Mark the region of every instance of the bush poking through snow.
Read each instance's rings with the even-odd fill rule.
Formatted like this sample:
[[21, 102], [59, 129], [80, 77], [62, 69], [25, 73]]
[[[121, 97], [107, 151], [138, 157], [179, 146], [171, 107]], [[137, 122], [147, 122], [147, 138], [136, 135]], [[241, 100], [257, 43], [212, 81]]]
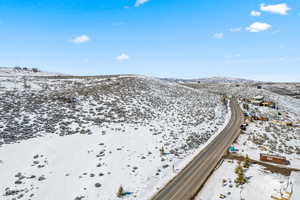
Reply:
[[161, 156], [165, 155], [165, 151], [163, 146], [159, 151], [160, 151], [160, 156]]
[[243, 173], [243, 167], [242, 169], [241, 165], [239, 160], [238, 165], [235, 169], [235, 173], [238, 174]]
[[235, 183], [238, 185], [236, 186], [241, 185], [245, 184], [247, 180], [246, 179], [244, 173], [244, 171], [239, 161], [237, 168], [236, 166], [235, 173], [237, 174], [237, 178], [235, 179]]
[[117, 197], [119, 197], [119, 198], [123, 196], [124, 196], [124, 190], [122, 186], [123, 185], [121, 185], [118, 190], [117, 193]]
[[238, 185], [242, 185], [246, 183], [246, 181], [247, 181], [245, 177], [244, 172], [240, 173], [239, 173], [237, 178], [235, 179], [235, 183]]
[[244, 160], [243, 167], [245, 168], [249, 168], [250, 164], [250, 160], [247, 154]]
[[95, 187], [97, 188], [101, 187], [101, 184], [99, 183], [95, 183]]

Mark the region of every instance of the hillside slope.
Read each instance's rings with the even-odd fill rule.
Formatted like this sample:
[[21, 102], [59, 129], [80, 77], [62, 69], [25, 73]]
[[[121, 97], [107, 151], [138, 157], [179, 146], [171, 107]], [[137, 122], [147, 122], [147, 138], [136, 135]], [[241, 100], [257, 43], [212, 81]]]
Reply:
[[1, 79], [2, 89], [0, 99], [0, 146], [0, 170], [6, 172], [0, 174], [0, 190], [5, 200], [18, 197], [22, 199], [91, 199], [116, 199], [116, 192], [121, 184], [128, 193], [125, 199], [146, 199], [180, 170], [205, 143], [220, 131], [227, 122], [230, 114], [220, 97], [205, 91], [191, 89], [180, 85], [142, 76], [105, 76], [97, 78], [81, 79], [64, 79], [32, 78], [27, 80], [25, 85], [21, 79], [14, 82], [16, 87], [10, 87], [7, 83], [7, 79]]

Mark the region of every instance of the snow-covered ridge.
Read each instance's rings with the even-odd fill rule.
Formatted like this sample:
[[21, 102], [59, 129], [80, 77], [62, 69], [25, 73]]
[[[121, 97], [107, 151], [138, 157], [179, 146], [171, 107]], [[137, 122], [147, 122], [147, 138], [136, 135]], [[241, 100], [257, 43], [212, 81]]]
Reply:
[[259, 81], [250, 80], [246, 79], [239, 78], [227, 77], [212, 77], [208, 78], [204, 78], [186, 79], [168, 78], [164, 78], [161, 80], [166, 80], [174, 82], [191, 82], [208, 83], [258, 83]]
[[32, 68], [22, 67], [24, 68], [18, 67], [13, 67], [15, 68], [9, 67], [0, 67], [0, 77], [3, 76], [55, 76], [64, 75], [60, 73], [55, 73], [40, 71], [40, 70], [36, 68]]

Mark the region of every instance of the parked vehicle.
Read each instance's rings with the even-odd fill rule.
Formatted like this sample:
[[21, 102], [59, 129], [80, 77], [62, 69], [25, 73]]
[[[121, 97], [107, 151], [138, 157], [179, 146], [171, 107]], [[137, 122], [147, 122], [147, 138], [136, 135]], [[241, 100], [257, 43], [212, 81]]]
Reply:
[[245, 123], [243, 124], [241, 124], [240, 127], [241, 130], [245, 131], [247, 126], [249, 125]]

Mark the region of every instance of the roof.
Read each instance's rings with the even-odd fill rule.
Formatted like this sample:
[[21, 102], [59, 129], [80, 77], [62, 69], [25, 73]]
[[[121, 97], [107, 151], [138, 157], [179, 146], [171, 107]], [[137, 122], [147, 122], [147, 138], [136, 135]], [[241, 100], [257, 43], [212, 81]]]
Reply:
[[274, 104], [276, 103], [272, 102], [268, 101], [270, 102], [263, 102], [263, 104]]
[[263, 102], [260, 100], [251, 100], [251, 103], [255, 103], [259, 104]]
[[259, 100], [258, 99], [260, 100], [265, 98], [264, 97], [260, 95], [256, 96], [252, 98]]
[[271, 155], [270, 155], [262, 153], [259, 155], [264, 156], [271, 157], [283, 159], [285, 159], [287, 158], [283, 156]]

